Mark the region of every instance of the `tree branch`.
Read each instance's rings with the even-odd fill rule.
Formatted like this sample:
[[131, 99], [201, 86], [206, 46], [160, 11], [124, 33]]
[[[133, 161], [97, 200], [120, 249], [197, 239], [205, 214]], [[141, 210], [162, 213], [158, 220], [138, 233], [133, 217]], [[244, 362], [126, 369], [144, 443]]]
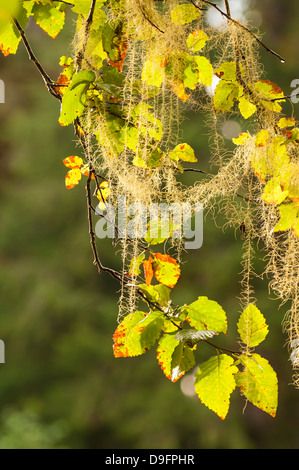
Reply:
[[57, 86], [53, 80], [51, 79], [42, 66], [38, 60], [33, 52], [31, 47], [28, 41], [24, 31], [17, 19], [14, 19], [13, 21], [21, 36], [22, 41], [25, 47], [28, 54], [29, 58], [34, 64], [38, 70], [44, 81], [47, 88], [51, 95], [52, 95], [61, 102], [62, 98], [61, 96], [56, 90], [55, 85]]
[[[226, 13], [218, 7], [218, 5], [208, 0], [200, 0], [204, 3], [216, 9], [219, 13], [237, 26], [248, 32], [266, 51], [277, 57], [284, 63], [285, 59], [283, 58], [277, 53], [268, 47], [265, 43], [261, 41], [257, 35], [244, 25], [231, 17], [230, 14]], [[190, 1], [197, 9], [201, 10], [201, 9], [195, 2], [195, 0], [190, 0]]]

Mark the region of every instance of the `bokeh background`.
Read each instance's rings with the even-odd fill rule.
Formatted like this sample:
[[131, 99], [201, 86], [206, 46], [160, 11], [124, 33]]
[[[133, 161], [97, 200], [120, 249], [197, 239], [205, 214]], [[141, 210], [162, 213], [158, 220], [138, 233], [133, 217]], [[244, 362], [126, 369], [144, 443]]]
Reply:
[[[6, 363], [0, 365], [0, 448], [31, 449], [55, 448], [110, 449], [253, 449], [299, 448], [299, 392], [291, 385], [292, 372], [281, 324], [288, 305], [281, 306], [268, 291], [266, 283], [256, 280], [258, 304], [270, 326], [269, 336], [257, 351], [268, 359], [277, 372], [279, 380], [279, 405], [275, 420], [250, 404], [244, 409], [245, 403], [236, 390], [232, 396], [230, 412], [224, 422], [203, 406], [192, 393], [192, 376], [188, 375], [175, 385], [166, 379], [157, 363], [154, 350], [141, 358], [114, 359], [112, 352], [112, 336], [116, 327], [118, 293], [119, 285], [106, 274], [99, 277], [93, 265], [89, 241], [83, 184], [68, 192], [64, 186], [65, 167], [61, 164], [64, 157], [78, 153], [72, 128], [63, 128], [58, 124], [59, 104], [47, 92], [33, 64], [29, 62], [24, 48], [21, 44], [16, 56], [0, 57], [0, 77], [5, 83], [6, 103], [0, 105], [0, 336], [6, 343]], [[231, 231], [223, 233], [207, 218], [204, 227], [204, 245], [186, 260], [175, 298], [177, 304], [191, 302], [201, 295], [217, 300], [227, 312], [231, 329], [227, 342], [236, 341], [236, 322], [239, 314], [240, 262], [242, 240]], [[268, 78], [281, 86], [286, 94], [291, 94], [290, 82], [299, 77], [299, 3], [281, 0], [231, 0], [233, 15], [246, 18], [263, 32], [264, 41], [287, 60], [284, 64], [261, 49], [261, 59]], [[70, 14], [66, 27], [54, 42], [39, 28], [31, 23], [27, 31], [33, 50], [50, 75], [55, 78], [60, 74], [59, 59], [61, 55], [68, 55], [74, 24]], [[209, 156], [208, 137], [204, 125], [204, 116], [189, 113], [185, 125], [185, 140], [195, 148], [203, 167], [207, 166]], [[117, 267], [117, 257], [107, 241], [102, 241], [99, 249], [105, 264]], [[207, 358], [212, 352], [207, 345], [202, 345], [198, 360]], [[238, 130], [238, 122], [223, 130], [228, 138]], [[209, 22], [217, 24], [219, 18], [209, 13]]]

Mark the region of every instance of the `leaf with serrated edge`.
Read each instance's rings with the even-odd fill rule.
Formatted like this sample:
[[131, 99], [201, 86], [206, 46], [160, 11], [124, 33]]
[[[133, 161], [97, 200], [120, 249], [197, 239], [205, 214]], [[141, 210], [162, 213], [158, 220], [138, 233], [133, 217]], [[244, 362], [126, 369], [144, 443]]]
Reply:
[[189, 305], [185, 305], [183, 309], [187, 314], [186, 319], [192, 327], [198, 330], [213, 330], [218, 332], [222, 332], [226, 334], [227, 330], [227, 320], [225, 311], [222, 308], [217, 302], [210, 300], [204, 296], [200, 296], [196, 301]]
[[150, 349], [154, 344], [160, 335], [164, 320], [163, 314], [159, 311], [154, 311], [146, 315], [144, 312], [135, 312], [128, 315], [118, 327], [113, 337], [114, 341], [114, 345], [113, 348], [115, 357], [131, 357], [141, 355]]
[[176, 382], [178, 380], [189, 370], [195, 365], [195, 361], [194, 357], [193, 352], [190, 348], [182, 343], [177, 339], [176, 340], [175, 334], [165, 334], [160, 338], [157, 350], [157, 359], [160, 366], [166, 377], [170, 379], [172, 382]]
[[268, 333], [268, 326], [264, 317], [258, 308], [254, 304], [249, 304], [244, 310], [241, 315], [237, 325], [239, 334], [242, 341], [249, 347], [254, 347], [261, 343], [264, 340]]
[[195, 376], [195, 390], [202, 403], [217, 414], [222, 420], [224, 420], [229, 410], [230, 396], [236, 385], [234, 376], [238, 371], [237, 367], [233, 365], [234, 360], [229, 356], [225, 354], [222, 354], [217, 356], [213, 356], [205, 362], [201, 364]]
[[257, 354], [253, 354], [250, 356], [242, 356], [240, 359], [245, 368], [243, 372], [238, 372], [235, 377], [237, 386], [239, 387], [242, 393], [252, 404], [274, 417], [275, 417], [278, 403], [278, 390], [277, 375], [267, 360]]

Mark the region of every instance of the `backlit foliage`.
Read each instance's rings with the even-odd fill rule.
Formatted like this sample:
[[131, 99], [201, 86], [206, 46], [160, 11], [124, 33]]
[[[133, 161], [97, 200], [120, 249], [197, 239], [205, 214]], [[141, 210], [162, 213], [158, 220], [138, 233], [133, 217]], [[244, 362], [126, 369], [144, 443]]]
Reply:
[[[265, 248], [269, 286], [282, 302], [290, 301], [291, 307], [284, 321], [293, 351], [291, 357], [294, 368], [298, 367], [299, 315], [298, 306], [299, 256], [299, 171], [298, 151], [299, 129], [293, 116], [284, 115], [285, 96], [281, 88], [262, 74], [258, 58], [258, 47], [266, 47], [276, 61], [278, 55], [265, 46], [256, 34], [230, 17], [229, 1], [222, 13], [227, 21], [226, 27], [218, 30], [206, 25], [204, 9], [216, 5], [208, 1], [166, 0], [72, 0], [68, 2], [31, 0], [20, 2], [19, 10], [1, 27], [0, 46], [4, 55], [15, 54], [22, 39], [26, 47], [25, 29], [29, 16], [54, 39], [63, 27], [66, 14], [76, 15], [73, 55], [60, 60], [62, 71], [56, 81], [51, 81], [44, 71], [40, 71], [49, 90], [61, 103], [60, 126], [73, 125], [82, 150], [80, 156], [67, 156], [62, 163], [69, 169], [64, 182], [70, 190], [78, 184], [86, 184], [89, 227], [92, 248], [98, 270], [106, 272], [120, 281], [119, 324], [112, 339], [115, 358], [141, 355], [155, 346], [158, 362], [167, 378], [175, 382], [196, 365], [195, 353], [203, 341], [213, 345], [212, 338], [228, 333], [229, 322], [226, 313], [218, 303], [204, 296], [202, 291], [192, 304], [179, 306], [172, 304], [171, 293], [184, 272], [180, 264], [183, 240], [175, 236], [178, 226], [166, 240], [157, 220], [155, 237], [149, 231], [143, 238], [121, 240], [123, 272], [104, 267], [98, 255], [93, 222], [101, 217], [94, 204], [104, 211], [107, 202], [116, 205], [120, 194], [130, 203], [141, 203], [147, 207], [153, 203], [202, 203], [205, 211], [222, 210], [227, 218], [225, 224], [241, 230], [244, 237], [241, 282], [241, 314], [237, 326], [240, 344], [239, 351], [228, 351], [215, 346], [217, 353], [199, 365], [195, 377], [195, 391], [201, 401], [224, 420], [228, 412], [231, 394], [237, 387], [246, 399], [272, 416], [276, 414], [278, 389], [276, 374], [268, 361], [255, 352], [255, 348], [266, 338], [268, 331], [266, 320], [258, 308], [252, 285], [255, 246], [259, 243]], [[180, 126], [186, 105], [209, 114], [208, 130], [213, 133], [211, 140], [211, 174], [200, 177], [193, 186], [184, 186], [178, 179], [191, 164], [201, 164], [188, 142], [181, 141]], [[244, 126], [243, 132], [233, 140], [234, 150], [227, 152], [218, 130], [228, 117], [237, 114]], [[168, 242], [172, 252], [163, 249]]]

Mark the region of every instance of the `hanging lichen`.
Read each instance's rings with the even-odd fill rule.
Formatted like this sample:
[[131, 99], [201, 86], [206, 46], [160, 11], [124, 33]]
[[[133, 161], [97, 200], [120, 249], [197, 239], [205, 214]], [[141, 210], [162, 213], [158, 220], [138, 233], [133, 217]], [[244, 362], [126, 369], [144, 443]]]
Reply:
[[[72, 10], [77, 16], [72, 57], [61, 57], [62, 72], [56, 84], [38, 67], [50, 92], [61, 101], [60, 125], [73, 124], [83, 151], [83, 157], [72, 156], [63, 160], [67, 168], [66, 185], [70, 190], [85, 176], [90, 238], [96, 266], [120, 281], [119, 324], [114, 336], [114, 353], [117, 358], [143, 354], [158, 341], [157, 359], [167, 377], [175, 382], [195, 365], [194, 353], [199, 343], [227, 331], [227, 316], [220, 305], [202, 296], [190, 305], [174, 306], [170, 294], [181, 274], [180, 260], [185, 250], [182, 228], [191, 205], [194, 217], [199, 203], [205, 211], [218, 211], [225, 216], [224, 227], [229, 226], [241, 231], [244, 240], [240, 284], [239, 351], [220, 352], [201, 365], [196, 375], [195, 390], [202, 401], [222, 418], [226, 417], [231, 392], [238, 386], [247, 399], [274, 417], [277, 404], [277, 381], [275, 373], [267, 361], [253, 351], [269, 332], [264, 317], [258, 309], [253, 287], [255, 250], [260, 245], [265, 251], [266, 273], [272, 290], [283, 303], [291, 302], [284, 329], [288, 330], [293, 367], [299, 367], [299, 312], [298, 305], [299, 253], [299, 173], [298, 147], [299, 131], [294, 118], [283, 115], [283, 108], [286, 98], [279, 86], [264, 77], [258, 54], [260, 46], [281, 60], [280, 56], [266, 46], [255, 32], [231, 17], [229, 2], [225, 1], [225, 10], [206, 0], [193, 1], [173, 0], [95, 0], [73, 2]], [[181, 183], [185, 171], [203, 172], [197, 165], [197, 156], [182, 136], [181, 125], [185, 110], [190, 108], [205, 116], [210, 144], [210, 174], [202, 175], [192, 187]], [[111, 237], [121, 250], [122, 271], [103, 266], [97, 248], [95, 220], [112, 233]], [[32, 16], [51, 35], [42, 12], [50, 9], [53, 18], [57, 18], [57, 31], [62, 27], [65, 4], [46, 5], [23, 1], [27, 17]], [[227, 150], [219, 129], [232, 115], [241, 116], [246, 128], [233, 142], [235, 149]], [[7, 37], [15, 27], [30, 56], [31, 50], [19, 21], [15, 19], [0, 41], [3, 54], [11, 52]], [[205, 22], [206, 7], [217, 9], [226, 20], [226, 25], [219, 29], [212, 28]], [[122, 205], [133, 210], [117, 225], [113, 210]], [[163, 220], [159, 212], [150, 213], [157, 204], [172, 208], [171, 216]], [[144, 214], [152, 215], [144, 226]], [[298, 385], [299, 379], [296, 375], [293, 381]]]

